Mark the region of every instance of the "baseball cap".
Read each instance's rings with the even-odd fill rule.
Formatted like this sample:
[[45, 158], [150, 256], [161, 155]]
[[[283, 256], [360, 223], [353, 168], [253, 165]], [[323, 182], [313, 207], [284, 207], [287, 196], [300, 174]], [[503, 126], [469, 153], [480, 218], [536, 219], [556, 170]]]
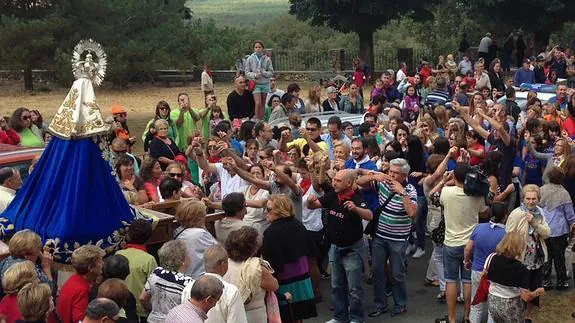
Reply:
[[126, 113], [125, 107], [124, 106], [119, 104], [114, 104], [116, 105], [112, 105], [112, 109], [111, 113], [114, 114]]

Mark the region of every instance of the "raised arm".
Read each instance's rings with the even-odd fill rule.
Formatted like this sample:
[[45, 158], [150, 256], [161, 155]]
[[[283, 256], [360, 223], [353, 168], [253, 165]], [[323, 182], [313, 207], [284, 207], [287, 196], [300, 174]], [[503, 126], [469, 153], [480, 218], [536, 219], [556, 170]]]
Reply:
[[467, 124], [473, 128], [473, 130], [486, 140], [489, 136], [489, 132], [482, 127], [478, 122], [469, 115], [468, 109], [467, 107], [463, 107], [456, 101], [452, 101], [452, 105], [456, 111], [460, 113], [460, 114]]
[[[301, 188], [294, 182], [290, 176], [286, 175], [283, 171], [279, 171], [275, 165], [276, 164], [269, 163], [268, 164], [264, 164], [269, 170], [274, 172], [279, 179], [283, 182], [287, 184], [290, 189], [295, 195], [300, 196], [301, 194]], [[269, 184], [268, 182], [268, 186], [269, 188]]]
[[200, 147], [194, 147], [192, 150], [199, 168], [200, 168], [205, 172], [207, 172], [211, 174], [218, 174], [217, 168], [215, 164], [208, 162], [208, 161], [205, 157], [203, 152]]
[[[511, 144], [511, 137], [509, 133], [504, 129], [503, 125], [494, 119], [488, 116], [480, 110], [479, 109], [478, 114], [490, 123], [494, 129], [498, 130], [499, 133], [502, 140], [507, 147]], [[500, 110], [505, 108], [501, 105], [500, 104], [496, 110], [496, 114], [499, 114]]]
[[306, 129], [302, 128], [299, 131], [301, 136], [306, 140], [309, 147], [313, 152], [318, 152], [323, 150], [318, 146], [318, 144], [312, 140], [309, 134]]
[[201, 119], [197, 112], [192, 108], [188, 108], [190, 114], [194, 122], [196, 122], [200, 120]]
[[529, 140], [527, 146], [528, 151], [536, 158], [540, 160], [545, 160], [549, 162], [550, 162], [549, 159], [551, 159], [553, 157], [553, 153], [543, 153], [536, 151], [531, 140]]
[[247, 181], [262, 189], [268, 190], [270, 189], [270, 185], [269, 181], [266, 181], [262, 179], [259, 179], [255, 177], [250, 173], [245, 170], [238, 167], [235, 163], [231, 163], [231, 166], [238, 176]]

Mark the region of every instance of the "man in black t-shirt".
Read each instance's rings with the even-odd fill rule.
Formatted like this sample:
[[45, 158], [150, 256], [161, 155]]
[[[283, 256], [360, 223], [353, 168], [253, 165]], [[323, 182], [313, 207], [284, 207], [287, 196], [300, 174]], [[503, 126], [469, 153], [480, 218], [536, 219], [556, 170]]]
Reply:
[[246, 85], [245, 77], [239, 75], [234, 81], [234, 90], [228, 95], [227, 100], [227, 104], [228, 112], [230, 120], [248, 118], [253, 118], [255, 111], [255, 102], [251, 93], [245, 89]]
[[365, 315], [363, 307], [364, 291], [362, 285], [363, 266], [366, 249], [363, 238], [363, 229], [362, 220], [371, 220], [373, 216], [359, 191], [354, 191], [355, 174], [353, 170], [341, 170], [333, 178], [334, 191], [326, 194], [318, 199], [315, 195], [310, 195], [307, 201], [307, 207], [311, 209], [322, 208], [327, 209], [327, 235], [332, 244], [329, 253], [329, 259], [331, 266], [332, 301], [334, 305], [333, 319], [337, 322], [365, 322]]

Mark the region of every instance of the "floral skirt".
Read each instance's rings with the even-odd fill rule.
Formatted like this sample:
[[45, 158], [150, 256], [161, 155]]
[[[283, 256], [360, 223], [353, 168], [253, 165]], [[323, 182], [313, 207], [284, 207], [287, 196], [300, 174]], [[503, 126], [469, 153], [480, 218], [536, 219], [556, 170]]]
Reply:
[[492, 318], [495, 323], [523, 322], [526, 308], [526, 303], [522, 301], [521, 297], [509, 298], [504, 298], [496, 296], [489, 294], [488, 298], [489, 310], [490, 315], [491, 314]]

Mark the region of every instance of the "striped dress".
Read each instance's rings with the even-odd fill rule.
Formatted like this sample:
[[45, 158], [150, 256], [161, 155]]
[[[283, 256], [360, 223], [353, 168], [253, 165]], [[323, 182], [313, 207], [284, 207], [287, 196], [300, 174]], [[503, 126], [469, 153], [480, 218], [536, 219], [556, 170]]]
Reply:
[[[394, 241], [406, 241], [411, 232], [412, 220], [407, 214], [404, 207], [403, 199], [400, 195], [395, 194], [382, 211], [381, 209], [376, 235], [381, 238]], [[384, 203], [393, 192], [389, 186], [383, 183], [378, 182], [377, 187], [379, 200], [379, 204], [383, 205]], [[417, 193], [415, 187], [410, 184], [406, 184], [405, 189], [409, 198], [413, 203], [417, 204]]]
[[306, 319], [317, 316], [317, 312], [315, 304], [315, 297], [311, 281], [309, 270], [308, 256], [313, 255], [314, 248], [313, 244], [309, 239], [304, 226], [296, 219], [292, 217], [275, 220], [264, 233], [262, 252], [263, 258], [269, 262], [275, 271], [274, 275], [278, 281], [279, 287], [277, 294], [282, 295], [288, 292], [292, 294], [292, 299], [289, 304], [285, 301], [279, 301], [281, 318], [283, 323]]

